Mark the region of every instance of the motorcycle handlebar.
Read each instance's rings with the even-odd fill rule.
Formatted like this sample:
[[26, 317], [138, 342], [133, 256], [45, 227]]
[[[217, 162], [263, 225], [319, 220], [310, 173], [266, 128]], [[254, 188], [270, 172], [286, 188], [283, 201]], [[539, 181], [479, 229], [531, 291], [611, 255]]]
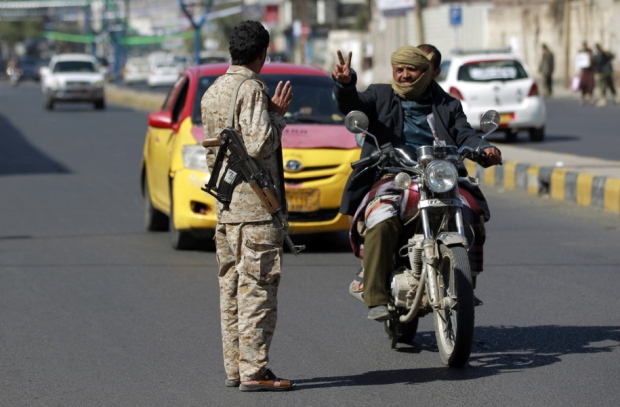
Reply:
[[380, 156], [380, 151], [376, 151], [372, 153], [372, 154], [365, 158], [359, 160], [352, 163], [351, 164], [352, 169], [357, 169], [357, 168], [366, 166], [370, 163], [374, 163], [379, 160]]

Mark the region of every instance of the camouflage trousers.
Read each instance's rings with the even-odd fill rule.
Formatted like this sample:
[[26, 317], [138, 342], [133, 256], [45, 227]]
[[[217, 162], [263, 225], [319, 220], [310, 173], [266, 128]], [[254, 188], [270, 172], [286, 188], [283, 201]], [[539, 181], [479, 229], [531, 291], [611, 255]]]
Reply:
[[283, 232], [273, 227], [272, 222], [258, 223], [218, 224], [215, 233], [216, 252], [219, 268], [220, 306], [224, 366], [228, 380], [248, 381], [261, 377], [269, 360], [268, 354], [277, 319], [277, 292], [280, 280], [283, 238]]

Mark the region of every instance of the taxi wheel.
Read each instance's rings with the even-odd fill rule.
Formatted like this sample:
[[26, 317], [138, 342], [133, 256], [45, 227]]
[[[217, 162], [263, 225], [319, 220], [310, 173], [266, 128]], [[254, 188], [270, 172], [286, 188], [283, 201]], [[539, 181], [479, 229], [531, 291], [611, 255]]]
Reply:
[[174, 224], [174, 209], [172, 187], [172, 181], [170, 190], [171, 192], [170, 205], [169, 228], [170, 238], [171, 244], [173, 249], [178, 250], [189, 250], [194, 249], [197, 245], [197, 240], [190, 232], [186, 232], [177, 230]]
[[145, 179], [144, 184], [144, 218], [145, 226], [148, 231], [164, 231], [168, 229], [168, 220], [166, 215], [160, 211], [155, 208], [152, 203], [149, 190], [147, 181]]

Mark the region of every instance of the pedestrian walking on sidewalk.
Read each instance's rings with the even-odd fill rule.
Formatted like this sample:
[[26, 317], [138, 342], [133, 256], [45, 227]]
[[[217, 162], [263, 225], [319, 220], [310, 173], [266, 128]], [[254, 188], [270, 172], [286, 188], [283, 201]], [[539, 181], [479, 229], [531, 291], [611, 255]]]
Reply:
[[594, 105], [593, 96], [593, 92], [595, 84], [593, 61], [593, 55], [592, 51], [588, 46], [586, 41], [583, 41], [582, 46], [576, 57], [576, 71], [580, 77], [578, 90], [581, 92], [580, 101], [580, 105], [584, 105], [588, 101]]
[[554, 54], [550, 50], [546, 44], [542, 44], [542, 57], [539, 66], [539, 73], [541, 73], [543, 77], [544, 97], [551, 97], [553, 93], [553, 77], [552, 79], [554, 68]]
[[612, 97], [612, 103], [618, 103], [616, 90], [614, 85], [613, 68], [612, 61], [615, 55], [608, 51], [603, 50], [600, 44], [598, 42], [595, 46], [596, 51], [594, 54], [593, 61], [600, 93], [600, 98], [596, 106], [605, 106], [607, 103], [607, 89], [609, 89]]

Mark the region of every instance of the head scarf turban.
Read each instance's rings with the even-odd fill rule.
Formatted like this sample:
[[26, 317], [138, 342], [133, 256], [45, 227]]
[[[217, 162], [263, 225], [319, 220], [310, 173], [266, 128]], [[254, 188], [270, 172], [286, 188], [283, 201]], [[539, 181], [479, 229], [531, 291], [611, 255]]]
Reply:
[[393, 52], [391, 58], [392, 65], [404, 65], [418, 68], [424, 73], [410, 85], [404, 86], [399, 84], [393, 78], [392, 83], [392, 89], [402, 98], [408, 100], [415, 100], [422, 96], [426, 90], [432, 79], [433, 70], [430, 60], [432, 53], [427, 56], [419, 48], [411, 46], [404, 46]]

